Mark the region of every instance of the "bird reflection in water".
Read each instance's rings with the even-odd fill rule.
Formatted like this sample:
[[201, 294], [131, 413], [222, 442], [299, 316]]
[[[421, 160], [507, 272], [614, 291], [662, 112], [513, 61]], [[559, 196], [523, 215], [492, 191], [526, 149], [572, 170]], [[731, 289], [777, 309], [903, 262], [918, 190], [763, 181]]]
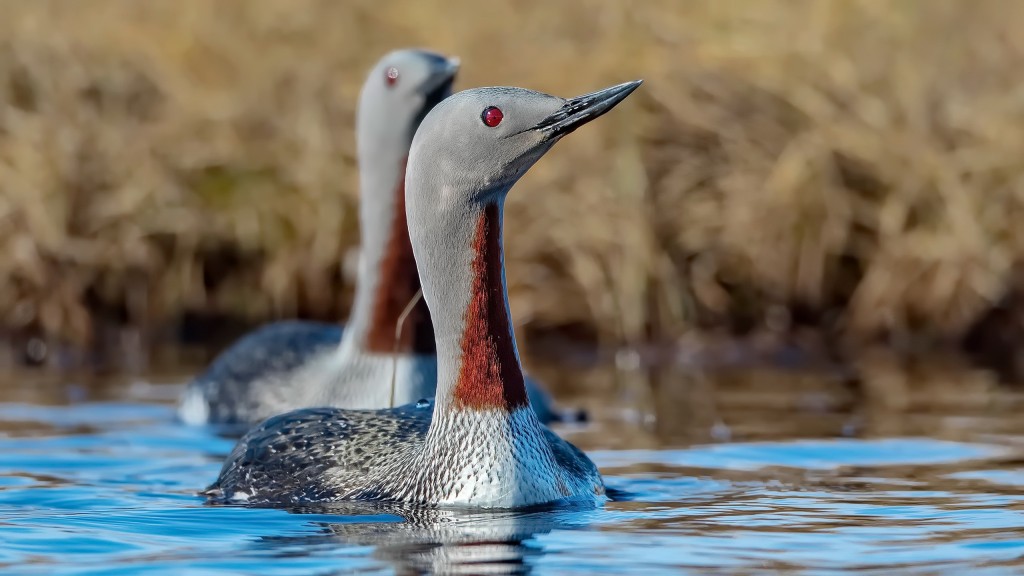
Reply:
[[572, 530], [584, 528], [593, 509], [557, 508], [537, 508], [523, 511], [495, 510], [422, 509], [378, 504], [347, 503], [290, 510], [292, 513], [315, 515], [321, 517], [310, 523], [322, 529], [318, 534], [298, 536], [269, 536], [261, 539], [261, 545], [269, 545], [276, 549], [298, 546], [309, 552], [324, 546], [373, 546], [373, 559], [388, 563], [399, 574], [439, 573], [450, 574], [526, 574], [531, 572], [533, 562], [544, 554], [543, 546], [534, 539], [556, 530]]

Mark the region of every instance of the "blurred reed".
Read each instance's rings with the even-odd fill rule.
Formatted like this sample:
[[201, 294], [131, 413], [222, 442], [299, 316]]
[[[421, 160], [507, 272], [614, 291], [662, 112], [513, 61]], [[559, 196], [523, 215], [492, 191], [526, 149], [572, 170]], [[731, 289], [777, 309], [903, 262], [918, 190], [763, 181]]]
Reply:
[[803, 325], [845, 347], [868, 342], [955, 343], [1024, 287], [1019, 280], [1024, 240], [1024, 111], [1024, 3], [967, 0], [545, 1], [222, 0], [134, 1], [4, 0], [0, 2], [0, 282], [0, 317], [6, 330], [30, 330], [75, 342], [87, 342], [105, 315], [139, 326], [165, 325], [190, 310], [256, 319], [293, 316], [341, 318], [353, 279], [343, 273], [342, 257], [358, 242], [353, 124], [355, 100], [366, 69], [387, 49], [424, 45], [463, 58], [458, 86], [519, 85], [567, 96], [640, 77], [647, 83], [625, 106], [565, 141], [531, 171], [508, 201], [506, 250], [513, 314], [527, 334], [562, 329], [600, 342], [620, 344], [679, 337], [700, 328], [787, 333]]

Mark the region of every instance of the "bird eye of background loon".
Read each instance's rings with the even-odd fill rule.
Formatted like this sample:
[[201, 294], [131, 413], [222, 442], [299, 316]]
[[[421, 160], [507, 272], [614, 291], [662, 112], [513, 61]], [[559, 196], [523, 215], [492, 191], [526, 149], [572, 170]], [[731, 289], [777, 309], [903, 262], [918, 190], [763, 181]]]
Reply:
[[492, 106], [485, 108], [481, 115], [481, 118], [484, 124], [489, 127], [495, 127], [499, 125], [503, 119], [503, 113], [499, 108]]
[[396, 84], [399, 77], [399, 71], [396, 67], [392, 66], [386, 69], [385, 78], [386, 84], [390, 87]]

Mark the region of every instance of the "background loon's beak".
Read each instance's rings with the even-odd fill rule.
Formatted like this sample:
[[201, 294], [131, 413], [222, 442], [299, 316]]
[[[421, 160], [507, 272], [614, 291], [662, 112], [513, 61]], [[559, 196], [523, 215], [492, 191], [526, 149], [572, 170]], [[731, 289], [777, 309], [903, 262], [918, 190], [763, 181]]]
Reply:
[[436, 67], [433, 73], [426, 83], [422, 87], [422, 92], [427, 95], [432, 97], [437, 96], [441, 92], [450, 92], [456, 76], [460, 68], [460, 60], [456, 57], [446, 59]]
[[459, 70], [460, 66], [460, 59], [457, 57], [452, 57], [447, 59], [446, 71], [448, 74], [449, 78], [454, 78]]
[[604, 114], [615, 106], [641, 85], [642, 79], [630, 82], [624, 83], [570, 99], [557, 111], [537, 124], [533, 129], [544, 133], [546, 140], [566, 135], [586, 123]]

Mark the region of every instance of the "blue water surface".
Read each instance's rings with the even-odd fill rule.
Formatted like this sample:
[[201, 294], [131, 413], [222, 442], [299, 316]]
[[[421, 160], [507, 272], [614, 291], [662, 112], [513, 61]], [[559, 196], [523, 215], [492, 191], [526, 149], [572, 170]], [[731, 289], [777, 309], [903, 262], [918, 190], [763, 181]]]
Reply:
[[355, 506], [341, 510], [280, 510], [206, 505], [195, 493], [213, 480], [233, 442], [208, 429], [178, 426], [167, 400], [132, 399], [120, 402], [82, 402], [58, 407], [13, 403], [0, 405], [0, 571], [5, 574], [297, 574], [417, 572], [703, 574], [791, 573], [826, 574], [857, 568], [861, 573], [1016, 573], [1024, 570], [1024, 478], [1015, 438], [988, 436], [964, 440], [921, 437], [831, 438], [707, 444], [665, 449], [608, 450], [586, 446], [619, 499], [597, 510], [482, 513], [394, 510]]

